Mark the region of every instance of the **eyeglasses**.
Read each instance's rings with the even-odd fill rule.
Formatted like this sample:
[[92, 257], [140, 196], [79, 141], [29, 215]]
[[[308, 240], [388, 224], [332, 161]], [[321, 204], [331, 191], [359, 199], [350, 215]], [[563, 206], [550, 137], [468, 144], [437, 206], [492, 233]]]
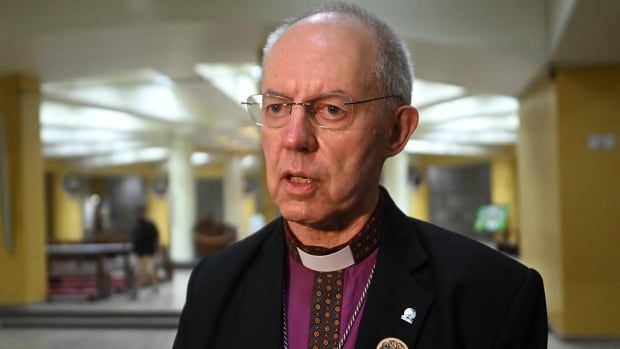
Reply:
[[281, 96], [270, 94], [257, 94], [249, 96], [246, 102], [241, 102], [246, 106], [251, 117], [258, 126], [272, 128], [279, 128], [283, 126], [288, 122], [293, 106], [298, 105], [303, 107], [307, 116], [319, 127], [327, 129], [334, 129], [338, 130], [345, 129], [351, 125], [353, 119], [354, 105], [390, 98], [397, 98], [402, 102], [402, 97], [395, 95], [383, 96], [357, 101], [353, 101], [350, 96], [334, 93], [319, 96], [305, 102], [294, 102], [287, 98]]

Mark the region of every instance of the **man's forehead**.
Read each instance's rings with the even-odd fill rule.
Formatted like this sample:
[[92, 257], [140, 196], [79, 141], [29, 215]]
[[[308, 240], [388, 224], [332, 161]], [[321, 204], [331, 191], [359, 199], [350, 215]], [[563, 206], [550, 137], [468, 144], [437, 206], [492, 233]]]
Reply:
[[262, 89], [274, 88], [284, 90], [289, 94], [303, 87], [313, 90], [312, 95], [334, 89], [346, 90], [348, 94], [365, 94], [357, 89], [366, 90], [374, 85], [374, 71], [373, 67], [375, 56], [374, 52], [376, 45], [373, 38], [358, 20], [347, 17], [337, 13], [321, 13], [306, 18], [289, 27], [274, 44], [265, 59]]
[[274, 44], [270, 52], [266, 58], [268, 59], [273, 51], [287, 51], [287, 55], [291, 54], [289, 48], [294, 47], [296, 53], [309, 50], [323, 49], [336, 50], [349, 50], [348, 56], [359, 54], [362, 52], [370, 53], [376, 45], [371, 34], [367, 27], [360, 21], [333, 12], [316, 14], [297, 22], [287, 29]]

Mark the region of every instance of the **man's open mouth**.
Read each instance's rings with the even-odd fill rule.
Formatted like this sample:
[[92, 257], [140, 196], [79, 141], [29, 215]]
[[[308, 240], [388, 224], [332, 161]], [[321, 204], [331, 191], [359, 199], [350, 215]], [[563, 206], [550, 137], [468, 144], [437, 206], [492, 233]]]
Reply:
[[310, 184], [312, 181], [313, 180], [307, 177], [294, 175], [289, 175], [287, 179], [293, 183], [304, 184]]

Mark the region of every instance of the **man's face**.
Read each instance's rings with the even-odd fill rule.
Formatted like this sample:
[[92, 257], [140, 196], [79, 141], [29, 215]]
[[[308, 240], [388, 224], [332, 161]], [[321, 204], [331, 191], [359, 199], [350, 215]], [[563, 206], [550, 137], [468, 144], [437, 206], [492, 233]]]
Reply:
[[[381, 168], [385, 159], [390, 115], [382, 110], [383, 102], [354, 105], [352, 126], [344, 130], [322, 129], [311, 121], [300, 106], [294, 106], [287, 124], [280, 128], [261, 127], [262, 144], [266, 161], [267, 183], [271, 196], [285, 218], [290, 221], [322, 230], [337, 230], [345, 228], [355, 219], [374, 210], [377, 194], [377, 189]], [[265, 63], [262, 93], [271, 92], [300, 103], [320, 95], [336, 92], [350, 96], [354, 101], [378, 96], [374, 72], [375, 46], [368, 31], [358, 23], [347, 21], [312, 17], [291, 27], [274, 45]]]

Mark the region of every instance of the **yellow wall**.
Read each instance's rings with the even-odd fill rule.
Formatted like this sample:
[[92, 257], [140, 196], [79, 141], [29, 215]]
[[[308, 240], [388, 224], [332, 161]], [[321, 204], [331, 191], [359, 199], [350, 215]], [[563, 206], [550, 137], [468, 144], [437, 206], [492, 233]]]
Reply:
[[577, 335], [620, 334], [620, 250], [620, 182], [620, 143], [611, 150], [590, 150], [587, 146], [587, 138], [591, 133], [612, 132], [617, 138], [616, 142], [620, 142], [620, 66], [603, 68], [562, 69], [556, 77], [559, 115], [560, 177], [561, 186], [560, 191], [564, 238], [565, 261], [566, 275], [566, 331]]
[[262, 198], [263, 200], [262, 205], [264, 209], [263, 213], [265, 217], [265, 221], [268, 222], [276, 218], [279, 214], [278, 209], [275, 204], [271, 198], [267, 184], [266, 177], [266, 171], [264, 170], [264, 159], [262, 163], [263, 164], [263, 168], [260, 172], [260, 182], [261, 184], [260, 189], [262, 193]]
[[25, 304], [44, 300], [46, 295], [45, 236], [45, 227], [43, 162], [39, 134], [39, 110], [40, 98], [38, 90], [39, 83], [36, 79], [19, 76], [0, 78], [0, 117], [4, 122], [6, 134], [2, 136], [7, 147], [8, 173], [10, 192], [13, 229], [13, 246], [9, 249], [0, 238], [0, 305]]
[[412, 192], [410, 201], [411, 205], [411, 212], [408, 213], [419, 220], [430, 221], [430, 194], [428, 184], [427, 171], [430, 166], [443, 166], [454, 165], [452, 166], [475, 164], [486, 163], [490, 160], [480, 157], [466, 156], [447, 156], [425, 155], [416, 156], [412, 163], [412, 167], [416, 168], [420, 173], [423, 179], [417, 189], [410, 191]]
[[[69, 173], [97, 177], [131, 175], [142, 175], [145, 179], [145, 186], [147, 214], [156, 224], [160, 233], [160, 242], [168, 247], [170, 243], [170, 217], [168, 195], [158, 196], [152, 190], [152, 181], [154, 177], [161, 176], [161, 170], [157, 164], [140, 164], [102, 168], [81, 168], [61, 161], [47, 160], [45, 164], [46, 170], [52, 177], [49, 199], [46, 203], [51, 206], [51, 237], [56, 241], [80, 241], [83, 237], [83, 227], [82, 206], [83, 194], [69, 195], [62, 187], [62, 178]], [[217, 164], [196, 167], [196, 177], [222, 177], [222, 166]], [[102, 182], [95, 181], [91, 190], [96, 193], [103, 194]]]
[[430, 221], [430, 213], [429, 192], [428, 183], [425, 177], [426, 170], [420, 174], [422, 174], [422, 180], [419, 186], [411, 191], [412, 192], [410, 205], [411, 209], [410, 213], [412, 217], [425, 221]]
[[63, 179], [69, 172], [67, 169], [56, 166], [50, 171], [50, 166], [46, 166], [48, 174], [51, 178], [48, 190], [50, 191], [48, 197], [50, 200], [45, 203], [49, 206], [51, 225], [50, 239], [55, 242], [72, 242], [81, 241], [83, 237], [82, 203], [83, 197], [81, 193], [69, 194], [63, 187]]
[[419, 186], [414, 190], [412, 190], [411, 201], [411, 210], [410, 214], [414, 217], [421, 220], [430, 221], [430, 196], [427, 176], [427, 171], [430, 166], [453, 166], [490, 163], [491, 167], [491, 171], [490, 175], [491, 181], [491, 202], [495, 204], [500, 204], [507, 205], [510, 213], [509, 227], [510, 227], [508, 238], [512, 243], [518, 243], [519, 222], [518, 217], [518, 201], [516, 177], [516, 157], [514, 147], [509, 147], [489, 158], [476, 157], [444, 156], [417, 156], [411, 164], [422, 174], [422, 180]]
[[618, 139], [613, 149], [595, 151], [588, 148], [587, 141], [591, 133], [610, 132], [620, 136], [620, 123], [617, 116], [620, 109], [620, 67], [560, 68], [554, 81], [542, 81], [531, 88], [521, 99], [521, 128], [518, 153], [522, 235], [524, 261], [540, 270], [545, 281], [551, 326], [563, 336], [620, 336], [620, 279], [618, 269], [620, 262], [620, 217], [618, 209], [620, 205], [620, 155]]
[[146, 185], [145, 191], [146, 193], [146, 198], [147, 216], [151, 218], [157, 227], [160, 239], [160, 244], [167, 246], [170, 246], [170, 214], [169, 210], [168, 197], [167, 192], [163, 195], [155, 194], [152, 188], [152, 182], [154, 178], [153, 176], [148, 176], [145, 181]]
[[491, 161], [491, 172], [490, 176], [491, 182], [491, 202], [494, 204], [500, 204], [508, 207], [509, 215], [509, 221], [508, 240], [514, 243], [518, 243], [519, 239], [518, 234], [519, 230], [518, 213], [518, 199], [516, 185], [516, 155], [513, 147], [507, 147], [503, 152], [495, 156]]
[[199, 166], [194, 169], [194, 175], [198, 178], [221, 178], [224, 174], [224, 166], [221, 164], [210, 164], [208, 165]]
[[238, 227], [239, 234], [237, 236], [238, 239], [249, 235], [255, 231], [250, 231], [250, 220], [251, 216], [257, 212], [257, 194], [253, 193], [244, 194], [242, 202], [242, 216], [241, 214], [242, 220], [239, 224]]
[[105, 196], [105, 182], [99, 180], [106, 176], [139, 175], [144, 176], [145, 180], [146, 205], [148, 210], [147, 215], [156, 223], [160, 233], [160, 241], [167, 246], [170, 240], [169, 235], [169, 218], [167, 196], [159, 197], [153, 193], [151, 183], [152, 178], [157, 175], [158, 169], [150, 164], [141, 164], [103, 168], [81, 168], [62, 161], [46, 160], [45, 165], [47, 173], [52, 177], [49, 190], [51, 191], [47, 204], [51, 206], [51, 236], [53, 240], [66, 242], [79, 241], [83, 239], [83, 221], [82, 202], [84, 198], [83, 193], [71, 195], [62, 188], [62, 178], [69, 173], [96, 177], [91, 183], [90, 191]]
[[521, 253], [524, 261], [539, 271], [543, 277], [547, 296], [548, 317], [555, 330], [563, 330], [564, 304], [561, 222], [559, 208], [558, 160], [556, 99], [554, 85], [546, 81], [541, 81], [520, 99], [520, 125], [517, 152], [520, 207]]

